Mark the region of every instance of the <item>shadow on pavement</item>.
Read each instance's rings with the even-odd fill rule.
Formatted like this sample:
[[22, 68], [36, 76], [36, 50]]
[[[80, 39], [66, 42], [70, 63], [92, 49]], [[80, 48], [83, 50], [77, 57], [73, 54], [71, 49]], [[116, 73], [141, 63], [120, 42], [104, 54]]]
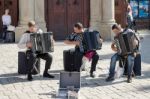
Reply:
[[[11, 73], [7, 74], [1, 74], [0, 77], [0, 84], [4, 85], [17, 83], [24, 82], [29, 82], [27, 79], [26, 75], [20, 75], [17, 73]], [[50, 73], [56, 77], [54, 79], [44, 78], [43, 77], [43, 76], [38, 74], [38, 75], [33, 76], [33, 81], [44, 80], [59, 80], [59, 72], [61, 71], [51, 71]]]
[[51, 96], [51, 98], [57, 98], [57, 92], [56, 91], [52, 91], [48, 93], [41, 93], [38, 95], [42, 95]]
[[138, 91], [143, 91], [150, 92], [150, 85], [148, 86], [142, 86], [138, 88]]
[[146, 70], [148, 71], [142, 71], [142, 76], [139, 76], [135, 78], [137, 79], [149, 79], [150, 77], [150, 70]]
[[107, 82], [105, 81], [106, 77], [95, 78], [91, 79], [93, 78], [88, 79], [86, 78], [90, 78], [88, 76], [84, 76], [80, 78], [82, 79], [81, 86], [84, 87], [95, 87], [104, 86], [108, 86], [121, 83], [126, 82], [123, 80], [119, 81]]

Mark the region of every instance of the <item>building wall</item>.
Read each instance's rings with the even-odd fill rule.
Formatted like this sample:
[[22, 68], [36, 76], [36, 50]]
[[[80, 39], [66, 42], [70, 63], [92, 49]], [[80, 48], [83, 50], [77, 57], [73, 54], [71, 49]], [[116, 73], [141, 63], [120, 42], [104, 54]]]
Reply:
[[[132, 10], [135, 21], [137, 29], [149, 29], [150, 27], [150, 13], [149, 16], [143, 17], [140, 16], [143, 15], [141, 16], [145, 15], [142, 13], [141, 14], [139, 13], [142, 9], [141, 4], [143, 4], [142, 6], [145, 6], [145, 8], [148, 8], [148, 11], [144, 11], [143, 9], [143, 12], [146, 13], [144, 12], [149, 13], [150, 11], [150, 0], [115, 0], [115, 18], [117, 23], [120, 24], [125, 28], [126, 26], [126, 17], [128, 2], [129, 2], [132, 8]], [[144, 3], [147, 2], [147, 4]], [[148, 7], [149, 5], [149, 9]]]
[[[99, 31], [100, 31], [101, 34], [104, 40], [111, 40], [112, 36], [111, 26], [115, 23], [114, 16], [114, 0], [91, 0], [90, 3], [90, 8], [91, 12], [90, 17], [90, 27]], [[39, 27], [46, 31], [46, 26], [44, 10], [44, 0], [19, 0], [19, 25], [16, 29], [16, 42], [18, 42], [21, 36], [27, 28], [27, 25], [28, 21], [33, 20], [35, 20]], [[109, 10], [108, 8], [109, 6]]]

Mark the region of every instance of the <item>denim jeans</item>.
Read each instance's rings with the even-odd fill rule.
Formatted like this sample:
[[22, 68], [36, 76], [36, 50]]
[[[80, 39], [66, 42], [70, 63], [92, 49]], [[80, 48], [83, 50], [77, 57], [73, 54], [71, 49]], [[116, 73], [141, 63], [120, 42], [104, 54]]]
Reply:
[[[118, 55], [117, 53], [113, 55], [111, 59], [110, 65], [109, 74], [110, 77], [114, 77], [115, 73], [116, 62], [121, 58], [120, 55]], [[128, 76], [131, 76], [133, 70], [134, 62], [134, 56], [132, 55], [128, 55], [127, 59], [128, 67]]]

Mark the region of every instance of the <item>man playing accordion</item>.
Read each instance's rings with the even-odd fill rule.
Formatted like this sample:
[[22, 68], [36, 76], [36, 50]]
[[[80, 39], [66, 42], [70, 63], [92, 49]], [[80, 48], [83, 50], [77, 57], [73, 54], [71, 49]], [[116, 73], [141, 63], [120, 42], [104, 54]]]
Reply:
[[76, 23], [74, 26], [74, 33], [73, 33], [67, 37], [67, 39], [63, 42], [66, 44], [73, 45], [77, 46], [75, 47], [75, 51], [77, 51], [83, 55], [84, 57], [82, 58], [88, 57], [89, 60], [92, 60], [90, 73], [90, 77], [93, 77], [94, 79], [95, 76], [93, 72], [96, 70], [96, 66], [98, 62], [99, 58], [99, 56], [97, 52], [95, 51], [97, 50], [91, 50], [87, 52], [86, 49], [84, 49], [83, 35], [84, 31], [83, 25], [80, 23]]
[[[111, 60], [110, 64], [109, 75], [107, 79], [106, 80], [107, 82], [112, 81], [116, 78], [113, 77], [115, 76], [115, 72], [116, 62], [122, 58], [123, 57], [127, 59], [128, 73], [127, 78], [127, 82], [130, 83], [132, 82], [132, 75], [134, 63], [134, 60], [136, 56], [136, 52], [138, 49], [138, 40], [136, 36], [132, 30], [128, 29], [123, 30], [120, 25], [116, 24], [115, 23], [112, 27], [112, 31], [113, 31], [115, 35], [115, 39], [119, 39], [119, 35], [120, 37], [121, 33], [124, 34], [129, 34], [129, 32], [132, 36], [133, 34], [135, 39], [132, 42], [135, 47], [133, 47], [133, 51], [131, 51], [131, 53], [124, 54], [120, 54], [120, 50], [122, 50], [126, 50], [124, 49], [127, 47], [127, 45], [131, 45], [129, 44], [127, 44], [125, 45], [125, 42], [124, 45], [122, 43], [123, 46], [126, 47], [124, 48], [123, 49], [120, 48], [121, 44], [118, 44], [121, 43], [117, 40], [114, 40], [114, 41], [111, 46], [112, 50], [116, 52], [112, 57]], [[124, 42], [127, 41], [128, 41], [128, 39], [124, 39]]]
[[[33, 53], [32, 49], [33, 45], [31, 42], [31, 38], [30, 37], [31, 33], [42, 33], [44, 32], [40, 29], [36, 28], [36, 25], [34, 21], [30, 21], [28, 24], [28, 28], [29, 28], [22, 36], [19, 42], [18, 47], [22, 49], [27, 49], [26, 55], [27, 54], [36, 54], [34, 53]], [[52, 62], [52, 57], [49, 53], [45, 53], [39, 54], [41, 53], [36, 53], [37, 54], [36, 57], [39, 58], [44, 59], [46, 61], [45, 65], [45, 69], [43, 75], [43, 77], [52, 78], [54, 78], [54, 76], [49, 74], [48, 71], [50, 69]], [[27, 78], [30, 82], [33, 78], [32, 79], [32, 74], [31, 72], [33, 68], [33, 66], [32, 66], [27, 63], [28, 64], [27, 69], [28, 67], [28, 76]]]

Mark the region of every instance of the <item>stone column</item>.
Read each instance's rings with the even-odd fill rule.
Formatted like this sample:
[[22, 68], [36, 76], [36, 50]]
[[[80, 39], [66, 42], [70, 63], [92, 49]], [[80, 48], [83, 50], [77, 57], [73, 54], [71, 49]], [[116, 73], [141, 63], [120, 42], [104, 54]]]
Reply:
[[90, 28], [100, 31], [100, 27], [101, 17], [101, 0], [90, 0], [90, 8], [91, 6], [90, 11], [91, 9], [90, 14], [91, 12], [90, 18], [91, 16], [90, 23]]
[[46, 0], [33, 0], [35, 1], [34, 5], [35, 3], [34, 8], [35, 6], [34, 10], [35, 8], [34, 15], [34, 19], [37, 24], [39, 27], [40, 28], [44, 31], [47, 31], [46, 27], [45, 18], [45, 10], [44, 1]]
[[27, 23], [31, 20], [32, 20], [36, 21], [37, 25], [45, 31], [46, 31], [46, 28], [44, 14], [45, 16], [44, 11], [44, 0], [19, 0], [19, 25], [16, 29], [15, 34], [16, 32], [16, 42], [18, 42], [22, 34], [26, 31], [28, 27], [27, 28]]
[[113, 34], [111, 28], [112, 26], [115, 22], [114, 15], [115, 17], [115, 10], [114, 5], [115, 7], [114, 0], [102, 0], [102, 6], [101, 4], [102, 8], [102, 18], [101, 22], [100, 29], [102, 33], [102, 37], [106, 40], [111, 40], [113, 38]]
[[25, 31], [26, 29], [27, 31], [27, 24], [29, 20], [34, 20], [34, 12], [33, 14], [34, 10], [33, 5], [34, 4], [34, 0], [19, 0], [19, 25], [16, 29], [15, 34], [16, 32], [15, 36], [16, 42], [18, 42], [21, 36]]

